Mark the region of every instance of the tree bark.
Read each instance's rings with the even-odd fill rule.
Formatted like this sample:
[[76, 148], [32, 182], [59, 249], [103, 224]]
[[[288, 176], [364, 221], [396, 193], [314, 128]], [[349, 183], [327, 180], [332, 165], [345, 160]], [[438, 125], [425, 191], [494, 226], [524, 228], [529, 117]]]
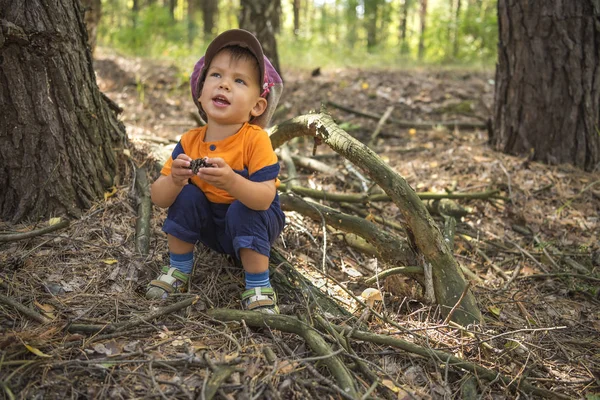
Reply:
[[0, 218], [14, 222], [63, 214], [78, 216], [96, 200], [101, 198], [106, 188], [112, 185], [117, 171], [117, 149], [122, 149], [126, 141], [125, 130], [103, 97], [96, 83], [91, 54], [85, 40], [87, 36], [80, 1], [59, 0], [54, 7], [43, 1], [0, 0], [0, 111], [0, 214]]
[[600, 13], [600, 0], [567, 1], [555, 0], [540, 0], [525, 2], [498, 0], [499, 37], [495, 100], [495, 119], [490, 141], [500, 151], [518, 155], [528, 155], [531, 159], [551, 164], [568, 163], [589, 171], [600, 168], [600, 136], [598, 128], [600, 124], [600, 24], [596, 16]]
[[281, 12], [281, 4], [280, 0], [240, 0], [241, 10], [239, 21], [240, 28], [247, 30], [255, 34], [262, 46], [265, 54], [269, 59], [275, 69], [281, 74], [281, 72], [275, 35], [278, 31], [279, 27], [279, 20]]
[[[427, 211], [426, 207], [406, 181], [394, 171], [364, 144], [355, 139], [334, 123], [330, 115], [324, 114], [311, 114], [298, 117], [271, 128], [271, 140], [274, 149], [294, 137], [310, 135], [316, 137], [353, 163], [363, 169], [390, 197], [399, 208], [406, 222], [410, 241], [423, 257], [425, 262], [431, 264], [433, 271], [434, 288], [437, 302], [441, 307], [442, 313], [445, 317], [456, 304], [465, 289], [466, 283], [457, 263], [445, 242], [439, 229]], [[454, 321], [462, 325], [482, 322], [482, 317], [472, 293], [468, 290], [461, 303], [452, 316]]]

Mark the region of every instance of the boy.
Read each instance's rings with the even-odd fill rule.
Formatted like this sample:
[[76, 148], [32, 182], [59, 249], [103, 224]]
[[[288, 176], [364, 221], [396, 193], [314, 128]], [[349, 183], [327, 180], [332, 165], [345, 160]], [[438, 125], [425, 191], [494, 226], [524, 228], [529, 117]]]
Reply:
[[[169, 208], [163, 230], [167, 235], [171, 267], [163, 267], [161, 276], [149, 283], [146, 298], [163, 299], [173, 292], [185, 292], [193, 264], [193, 250], [197, 240], [219, 252], [232, 255], [241, 261], [245, 274], [246, 289], [242, 294], [242, 304], [246, 309], [269, 313], [278, 313], [275, 294], [270, 284], [268, 267], [270, 248], [283, 229], [285, 221], [277, 193], [279, 165], [267, 133], [263, 130], [273, 113], [281, 92], [282, 81], [263, 53], [260, 43], [250, 32], [237, 29], [227, 31], [216, 37], [207, 49], [205, 56], [198, 61], [191, 78], [192, 95], [201, 115], [207, 122], [206, 126], [188, 131], [182, 137], [151, 188], [151, 200], [159, 207]], [[204, 158], [206, 165], [195, 174], [190, 170], [191, 161]]]

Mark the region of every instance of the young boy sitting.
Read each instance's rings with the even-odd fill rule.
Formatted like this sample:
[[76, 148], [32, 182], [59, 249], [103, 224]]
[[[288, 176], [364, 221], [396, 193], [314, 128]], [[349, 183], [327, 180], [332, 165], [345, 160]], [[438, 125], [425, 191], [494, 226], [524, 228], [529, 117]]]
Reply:
[[[146, 297], [150, 299], [163, 299], [172, 293], [185, 291], [193, 265], [193, 249], [198, 241], [221, 253], [229, 254], [240, 260], [245, 272], [245, 290], [242, 294], [242, 304], [246, 309], [269, 313], [278, 313], [275, 293], [270, 284], [268, 267], [271, 246], [283, 229], [285, 221], [277, 193], [279, 165], [268, 135], [264, 130], [275, 108], [283, 87], [281, 79], [263, 53], [261, 45], [252, 34], [244, 30], [234, 29], [222, 33], [211, 42], [203, 58], [198, 61], [191, 78], [192, 96], [207, 125], [185, 133], [162, 169], [160, 177], [151, 185], [151, 200], [159, 207], [170, 208], [162, 230], [167, 233], [168, 246], [170, 254], [170, 267], [163, 267], [162, 274], [149, 284]], [[190, 168], [193, 160], [204, 159], [193, 163], [202, 165], [196, 174]]]

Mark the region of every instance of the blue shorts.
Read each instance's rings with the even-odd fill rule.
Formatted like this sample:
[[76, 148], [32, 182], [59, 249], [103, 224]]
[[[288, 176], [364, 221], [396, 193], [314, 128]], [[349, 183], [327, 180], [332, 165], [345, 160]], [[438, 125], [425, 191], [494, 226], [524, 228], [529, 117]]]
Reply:
[[197, 186], [188, 183], [182, 190], [174, 202], [169, 208], [167, 218], [161, 230], [185, 242], [192, 243], [200, 242], [218, 252], [233, 255], [239, 259], [239, 250], [243, 248], [250, 249], [268, 257], [270, 253], [271, 246], [281, 233], [285, 224], [285, 216], [280, 206], [279, 199], [277, 194], [269, 209], [264, 211], [252, 210], [237, 200], [230, 204], [223, 204], [211, 203]]

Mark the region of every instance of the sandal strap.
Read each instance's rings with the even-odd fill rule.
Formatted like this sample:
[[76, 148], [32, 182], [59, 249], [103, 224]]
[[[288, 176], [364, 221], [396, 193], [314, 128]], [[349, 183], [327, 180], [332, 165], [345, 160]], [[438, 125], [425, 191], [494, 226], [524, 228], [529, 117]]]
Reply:
[[175, 281], [171, 281], [171, 278], [174, 278], [186, 284], [189, 278], [189, 275], [184, 273], [173, 267], [163, 266], [161, 270], [163, 273], [163, 275], [159, 276], [158, 280], [162, 280], [171, 284]]
[[174, 293], [176, 289], [172, 285], [161, 280], [152, 280], [149, 284], [149, 286], [157, 287], [166, 291], [166, 292], [170, 294]]
[[277, 303], [276, 302], [276, 295], [275, 291], [271, 288], [267, 287], [258, 287], [256, 288], [249, 289], [243, 292], [241, 298], [245, 305], [246, 309], [251, 310], [262, 307], [275, 307]]

